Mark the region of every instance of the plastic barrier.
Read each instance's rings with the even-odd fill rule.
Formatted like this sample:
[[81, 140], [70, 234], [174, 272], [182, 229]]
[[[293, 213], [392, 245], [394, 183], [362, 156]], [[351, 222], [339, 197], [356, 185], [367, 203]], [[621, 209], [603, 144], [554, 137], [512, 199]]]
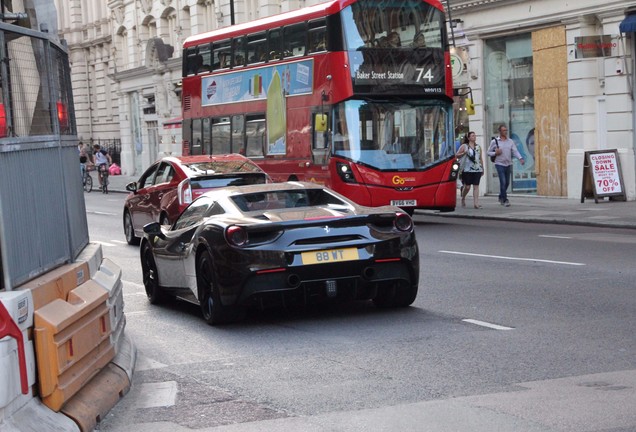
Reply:
[[[0, 431], [5, 432], [22, 432], [40, 430], [55, 430], [61, 432], [90, 432], [97, 423], [129, 390], [136, 359], [136, 351], [132, 342], [124, 333], [125, 323], [121, 270], [111, 260], [103, 259], [101, 245], [89, 244], [75, 263], [63, 266], [12, 291], [0, 293], [0, 301], [5, 309], [0, 308]], [[38, 384], [40, 400], [35, 391], [29, 390]], [[27, 394], [22, 394], [27, 383]]]
[[35, 365], [32, 345], [28, 337], [28, 330], [33, 324], [33, 313], [32, 298], [29, 292], [9, 292], [0, 294], [0, 383], [5, 383], [6, 389], [0, 392], [0, 408], [5, 407], [13, 400], [20, 395], [30, 395], [29, 389], [35, 382]]
[[24, 340], [22, 332], [1, 301], [0, 303], [0, 340], [6, 337], [15, 339], [17, 344], [19, 377], [20, 378], [21, 390], [22, 394], [28, 394], [28, 377], [27, 373]]
[[125, 316], [123, 312], [124, 305], [123, 298], [123, 285], [121, 282], [121, 269], [109, 259], [103, 259], [102, 264], [91, 278], [109, 293], [107, 303], [109, 311], [110, 325], [112, 330], [111, 337], [111, 342], [117, 350], [116, 341], [120, 339], [125, 327]]
[[89, 281], [69, 292], [67, 300], [57, 299], [35, 311], [35, 326], [34, 330], [40, 394], [43, 402], [53, 410], [58, 411], [64, 403], [80, 390], [86, 383], [114, 358], [115, 351], [110, 339], [111, 330], [108, 306], [107, 307], [108, 292], [93, 281]]

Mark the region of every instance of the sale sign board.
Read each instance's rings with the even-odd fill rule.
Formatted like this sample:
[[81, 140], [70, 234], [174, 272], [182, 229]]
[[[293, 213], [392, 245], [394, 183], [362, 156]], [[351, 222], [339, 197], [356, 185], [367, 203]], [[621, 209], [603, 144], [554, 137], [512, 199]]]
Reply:
[[585, 157], [582, 194], [582, 202], [585, 197], [590, 197], [592, 193], [597, 203], [599, 198], [621, 196], [625, 197], [625, 195], [617, 150], [602, 150], [586, 152]]
[[601, 195], [611, 193], [622, 193], [622, 187], [619, 176], [618, 169], [617, 156], [615, 152], [609, 152], [607, 153], [595, 153], [590, 155], [590, 161], [597, 195]]

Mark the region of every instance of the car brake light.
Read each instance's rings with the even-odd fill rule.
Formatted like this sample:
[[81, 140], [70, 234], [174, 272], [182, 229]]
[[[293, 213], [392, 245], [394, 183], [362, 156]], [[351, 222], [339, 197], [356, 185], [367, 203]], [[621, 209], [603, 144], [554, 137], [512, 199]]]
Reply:
[[179, 183], [178, 188], [178, 199], [180, 205], [186, 205], [192, 203], [192, 191], [191, 186], [190, 179], [186, 179]]
[[396, 217], [394, 223], [395, 227], [400, 231], [407, 231], [411, 230], [413, 225], [411, 217], [405, 213], [396, 213]]
[[225, 231], [225, 236], [226, 240], [230, 245], [237, 246], [243, 246], [248, 243], [248, 238], [247, 231], [242, 227], [235, 225], [233, 225], [228, 227]]

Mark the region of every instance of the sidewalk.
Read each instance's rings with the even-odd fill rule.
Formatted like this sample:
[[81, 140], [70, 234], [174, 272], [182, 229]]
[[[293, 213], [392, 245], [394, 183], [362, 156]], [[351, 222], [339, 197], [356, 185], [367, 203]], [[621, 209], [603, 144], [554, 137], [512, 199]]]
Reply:
[[[417, 210], [415, 215], [432, 215], [442, 217], [469, 218], [518, 221], [525, 222], [563, 224], [636, 229], [636, 201], [623, 202], [619, 201], [600, 200], [597, 205], [593, 199], [585, 199], [585, 203], [580, 203], [580, 199], [541, 197], [526, 195], [509, 195], [511, 206], [506, 208], [498, 203], [497, 196], [484, 196], [479, 199], [483, 209], [474, 209], [472, 205], [472, 195], [466, 198], [467, 207], [462, 208], [459, 203], [454, 212], [442, 213], [436, 211], [422, 210]], [[138, 180], [138, 177], [120, 176], [109, 176], [110, 191], [128, 193], [125, 189], [126, 184]], [[95, 187], [92, 193], [97, 192]]]

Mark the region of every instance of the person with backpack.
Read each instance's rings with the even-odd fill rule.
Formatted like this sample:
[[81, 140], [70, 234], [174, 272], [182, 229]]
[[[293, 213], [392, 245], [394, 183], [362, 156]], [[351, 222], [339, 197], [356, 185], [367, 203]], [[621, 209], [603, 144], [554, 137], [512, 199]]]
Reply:
[[487, 153], [493, 161], [498, 175], [500, 187], [499, 197], [499, 203], [509, 208], [510, 204], [507, 195], [507, 190], [511, 183], [512, 167], [512, 160], [513, 156], [517, 158], [523, 166], [525, 162], [524, 159], [518, 150], [514, 141], [508, 137], [508, 128], [503, 124], [498, 127], [499, 137], [494, 137], [491, 142]]
[[456, 157], [462, 160], [461, 180], [463, 185], [461, 191], [461, 206], [464, 207], [466, 206], [465, 200], [472, 186], [473, 188], [473, 204], [475, 209], [483, 208], [479, 204], [479, 185], [481, 177], [484, 173], [481, 147], [476, 144], [476, 136], [475, 132], [469, 131], [464, 138], [464, 142], [459, 148]]

